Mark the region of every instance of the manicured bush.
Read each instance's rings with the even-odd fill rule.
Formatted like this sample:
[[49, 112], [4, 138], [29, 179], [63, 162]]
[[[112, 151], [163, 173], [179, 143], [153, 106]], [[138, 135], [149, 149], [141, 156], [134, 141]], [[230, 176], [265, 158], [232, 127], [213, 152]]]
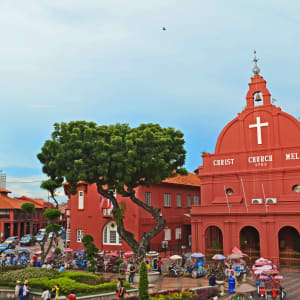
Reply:
[[139, 273], [140, 277], [138, 291], [139, 299], [142, 300], [149, 300], [148, 285], [148, 274], [147, 267], [145, 262], [142, 262], [140, 265], [140, 271]]
[[[9, 271], [4, 273], [0, 275], [0, 285], [5, 286], [14, 287], [17, 280], [21, 280], [22, 285], [24, 280], [29, 280], [29, 285], [34, 289], [41, 290], [45, 288], [51, 289], [55, 284], [59, 284], [60, 288], [61, 294], [67, 295], [72, 290], [74, 290], [76, 294], [85, 294], [96, 293], [115, 292], [117, 285], [116, 281], [105, 282], [103, 277], [86, 273], [76, 272], [69, 272], [67, 271], [58, 273], [57, 271], [40, 268], [26, 268], [26, 269], [15, 271]], [[126, 289], [131, 287], [129, 284], [125, 282], [124, 285]]]
[[13, 265], [9, 266], [1, 266], [0, 269], [0, 274], [4, 273], [2, 272], [12, 271], [24, 269], [26, 267], [23, 265]]
[[0, 283], [2, 286], [4, 282], [10, 282], [15, 285], [16, 281], [18, 280], [23, 281], [32, 278], [53, 277], [57, 274], [58, 274], [58, 272], [54, 270], [50, 270], [42, 268], [32, 268], [28, 267], [20, 270], [13, 271], [9, 271], [5, 272], [0, 275]]

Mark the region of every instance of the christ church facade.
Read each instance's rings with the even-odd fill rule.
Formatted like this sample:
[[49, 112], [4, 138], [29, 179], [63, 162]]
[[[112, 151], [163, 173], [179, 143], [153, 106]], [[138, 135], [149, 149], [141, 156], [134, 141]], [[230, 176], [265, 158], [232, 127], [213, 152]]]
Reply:
[[300, 241], [299, 235], [300, 227], [300, 122], [292, 116], [284, 112], [278, 107], [272, 104], [271, 95], [257, 65], [257, 59], [254, 58], [255, 65], [246, 99], [246, 106], [222, 131], [218, 138], [214, 154], [206, 153], [202, 155], [204, 164], [195, 171], [200, 178], [201, 192], [201, 205], [192, 208], [192, 250], [205, 253], [222, 252], [226, 255], [230, 254], [234, 246], [239, 247], [253, 259], [262, 256], [273, 260], [277, 264], [286, 265], [292, 260], [296, 264], [300, 265]]

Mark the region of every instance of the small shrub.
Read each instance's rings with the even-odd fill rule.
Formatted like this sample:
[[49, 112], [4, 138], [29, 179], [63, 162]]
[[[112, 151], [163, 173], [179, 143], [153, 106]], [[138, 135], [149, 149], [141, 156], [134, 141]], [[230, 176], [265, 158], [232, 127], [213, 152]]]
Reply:
[[139, 299], [145, 300], [149, 300], [148, 285], [148, 276], [147, 267], [145, 262], [142, 262], [140, 265], [140, 276], [139, 285], [138, 289]]

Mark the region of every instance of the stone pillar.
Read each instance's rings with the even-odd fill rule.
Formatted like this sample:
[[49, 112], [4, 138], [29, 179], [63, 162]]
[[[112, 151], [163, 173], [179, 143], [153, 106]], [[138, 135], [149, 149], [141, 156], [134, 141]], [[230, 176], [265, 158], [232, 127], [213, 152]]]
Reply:
[[14, 219], [14, 211], [12, 210], [10, 210], [10, 216], [9, 220], [10, 228], [10, 236], [13, 236], [13, 225], [14, 221], [13, 223]]
[[21, 236], [20, 236], [21, 222], [18, 222], [18, 235], [19, 239]]
[[229, 220], [228, 217], [227, 218], [224, 222], [224, 226], [223, 245], [223, 252], [225, 256], [230, 255], [234, 246], [240, 247], [239, 246], [239, 241], [237, 241], [235, 232], [235, 228], [236, 224], [235, 220]]

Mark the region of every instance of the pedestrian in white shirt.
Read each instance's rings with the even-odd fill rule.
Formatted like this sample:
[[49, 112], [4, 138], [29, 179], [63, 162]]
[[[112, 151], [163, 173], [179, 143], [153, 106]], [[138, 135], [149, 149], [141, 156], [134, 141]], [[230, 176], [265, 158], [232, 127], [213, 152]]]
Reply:
[[43, 292], [41, 296], [41, 299], [44, 300], [49, 300], [50, 298], [50, 293], [48, 289], [47, 288], [43, 288]]

